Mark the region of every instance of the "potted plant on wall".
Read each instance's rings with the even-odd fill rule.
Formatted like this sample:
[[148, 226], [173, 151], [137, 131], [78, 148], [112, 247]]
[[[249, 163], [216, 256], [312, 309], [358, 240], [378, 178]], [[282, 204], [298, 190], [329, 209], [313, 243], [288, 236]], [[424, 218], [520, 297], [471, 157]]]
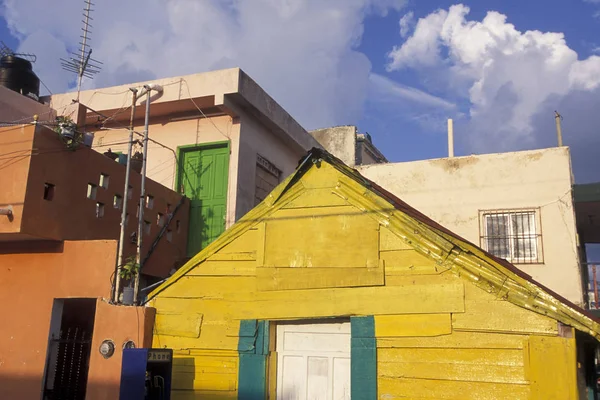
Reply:
[[56, 126], [54, 130], [58, 133], [59, 136], [69, 149], [74, 150], [78, 146], [81, 139], [80, 135], [78, 135], [76, 123], [68, 116], [57, 116], [56, 119]]
[[141, 173], [143, 162], [143, 154], [140, 152], [135, 152], [131, 158], [131, 169], [139, 173]]
[[123, 288], [123, 292], [122, 303], [128, 305], [132, 305], [134, 302], [134, 290], [133, 286], [136, 275], [139, 273], [139, 265], [136, 261], [136, 256], [130, 256], [126, 261], [126, 263], [120, 268], [119, 275], [122, 280], [126, 280], [129, 282], [128, 286]]
[[76, 132], [76, 125], [73, 121], [69, 116], [57, 116], [56, 119], [57, 126], [55, 131], [60, 134], [64, 138], [68, 140], [73, 140], [75, 136]]

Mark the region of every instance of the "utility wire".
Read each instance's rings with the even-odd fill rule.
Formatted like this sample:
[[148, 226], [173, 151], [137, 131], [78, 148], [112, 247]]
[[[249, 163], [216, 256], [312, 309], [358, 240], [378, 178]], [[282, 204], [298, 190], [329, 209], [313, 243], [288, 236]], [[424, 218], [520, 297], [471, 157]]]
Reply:
[[[66, 148], [43, 148], [45, 149], [23, 150], [21, 151], [27, 151], [27, 153], [15, 155], [8, 157], [2, 157], [5, 155], [15, 153], [19, 151], [8, 153], [0, 153], [0, 160], [8, 160], [17, 158], [48, 154], [54, 153], [67, 152], [71, 152], [75, 150], [73, 150]], [[94, 147], [106, 147], [124, 144], [128, 144], [128, 141], [122, 142], [113, 142], [107, 143], [100, 145]]]
[[42, 79], [38, 77], [40, 81], [44, 87], [49, 93], [51, 95], [53, 95], [52, 91], [48, 88], [48, 86], [44, 83]]
[[193, 99], [192, 96], [190, 88], [188, 83], [186, 79], [181, 78], [181, 81], [185, 83], [189, 98], [189, 99], [195, 107], [205, 119], [208, 119], [210, 123], [214, 126], [215, 129], [225, 137], [231, 140], [230, 136], [222, 132], [220, 128], [216, 125], [212, 119], [206, 116], [206, 115]]

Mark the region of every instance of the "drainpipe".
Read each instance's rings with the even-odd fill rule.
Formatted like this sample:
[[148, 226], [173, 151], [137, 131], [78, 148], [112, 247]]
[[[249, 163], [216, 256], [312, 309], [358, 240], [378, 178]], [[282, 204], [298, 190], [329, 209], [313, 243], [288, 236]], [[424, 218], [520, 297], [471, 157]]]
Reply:
[[144, 85], [144, 89], [146, 90], [146, 103], [145, 124], [143, 142], [143, 155], [140, 197], [139, 208], [138, 231], [137, 240], [136, 263], [139, 267], [138, 273], [135, 275], [134, 282], [134, 304], [137, 305], [139, 301], [138, 300], [140, 273], [142, 267], [141, 262], [141, 252], [144, 232], [144, 211], [146, 198], [145, 189], [145, 184], [147, 161], [148, 142], [151, 93], [153, 89], [158, 92], [162, 92], [163, 88], [158, 85]]
[[129, 190], [130, 168], [134, 129], [134, 122], [138, 90], [135, 88], [130, 88], [132, 95], [132, 105], [131, 110], [129, 136], [126, 167], [125, 180], [122, 203], [122, 210], [118, 251], [117, 266], [115, 278], [115, 286], [113, 296], [113, 302], [118, 303], [119, 299], [120, 283], [121, 283], [120, 274], [121, 268], [124, 264], [123, 256], [125, 233], [125, 225], [127, 214], [128, 194]]

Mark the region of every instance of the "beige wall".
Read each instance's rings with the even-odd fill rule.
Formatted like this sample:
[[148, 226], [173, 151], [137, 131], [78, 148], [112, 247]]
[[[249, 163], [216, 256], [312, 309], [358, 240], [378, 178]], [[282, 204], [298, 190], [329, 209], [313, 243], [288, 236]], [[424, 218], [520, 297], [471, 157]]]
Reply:
[[[214, 96], [214, 104], [223, 104], [223, 98], [225, 94], [238, 92], [240, 71], [238, 68], [234, 68], [184, 76], [160, 79], [149, 82], [139, 82], [105, 88], [82, 91], [79, 98], [80, 103], [90, 107], [97, 111], [117, 109], [131, 104], [131, 93], [128, 88], [137, 88], [141, 93], [144, 84], [153, 83], [163, 86], [163, 91], [157, 99], [152, 101], [152, 104], [164, 103], [184, 99]], [[70, 105], [77, 94], [71, 93], [56, 94], [49, 97], [50, 105], [61, 115], [61, 111]], [[144, 114], [142, 109], [139, 114]], [[126, 117], [130, 116], [126, 112]]]
[[383, 164], [359, 167], [361, 173], [433, 219], [473, 243], [480, 245], [480, 225], [479, 216], [481, 210], [532, 208], [539, 208], [543, 246], [544, 264], [516, 265], [521, 269], [546, 286], [580, 306], [583, 302], [577, 246], [577, 240], [572, 198], [572, 179], [569, 149], [564, 147], [541, 150], [428, 160], [413, 162]]
[[[230, 194], [234, 193], [237, 184], [239, 143], [240, 125], [227, 115], [213, 117], [201, 118], [150, 124], [149, 129], [149, 137], [161, 143], [165, 147], [149, 141], [147, 163], [147, 176], [160, 184], [179, 192], [176, 186], [177, 163], [175, 157], [178, 147], [217, 142], [230, 142], [230, 164], [228, 182], [227, 226], [231, 225], [235, 220], [236, 196]], [[106, 151], [110, 148], [112, 152], [126, 152], [129, 133], [126, 129], [97, 130], [95, 134], [93, 148], [99, 151]], [[144, 128], [142, 125], [135, 128], [137, 132], [142, 132]], [[136, 135], [137, 140], [142, 138]]]
[[310, 133], [323, 147], [326, 150], [349, 166], [353, 166], [356, 164], [357, 152], [357, 137], [356, 139], [357, 129], [355, 126], [338, 126], [334, 127], [326, 128], [311, 131]]
[[237, 194], [236, 219], [240, 218], [254, 207], [255, 203], [255, 197], [257, 158], [258, 153], [273, 164], [282, 172], [280, 181], [294, 172], [300, 160], [306, 153], [296, 149], [295, 150], [286, 145], [263, 125], [255, 119], [248, 116], [241, 119], [241, 139], [237, 186]]

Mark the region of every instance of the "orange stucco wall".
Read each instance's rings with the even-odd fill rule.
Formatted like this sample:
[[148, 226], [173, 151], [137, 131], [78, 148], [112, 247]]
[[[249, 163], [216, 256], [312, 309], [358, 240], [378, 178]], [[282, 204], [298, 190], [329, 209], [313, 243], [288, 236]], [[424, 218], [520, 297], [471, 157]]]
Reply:
[[21, 231], [22, 213], [24, 203], [30, 160], [29, 156], [32, 151], [34, 128], [27, 126], [13, 126], [0, 128], [1, 145], [0, 149], [0, 170], [4, 178], [0, 178], [0, 182], [2, 185], [2, 190], [0, 190], [0, 207], [13, 206], [14, 217], [10, 219], [5, 216], [0, 216], [0, 238], [9, 234], [13, 235], [17, 234]]
[[[96, 241], [68, 241], [51, 246], [42, 247], [33, 241], [28, 247], [22, 242], [18, 253], [0, 254], [0, 399], [40, 399], [52, 308], [54, 298], [82, 297], [93, 298], [110, 298], [110, 280], [114, 270], [117, 246], [115, 241], [100, 240]], [[102, 337], [109, 336], [115, 339], [117, 346], [127, 337], [132, 337], [138, 343], [147, 342], [147, 333], [143, 332], [148, 323], [153, 324], [152, 311], [146, 318], [139, 309], [112, 306], [99, 301], [97, 309], [89, 379], [88, 393], [95, 399], [111, 398], [102, 396], [104, 392], [113, 393], [117, 389], [121, 369], [114, 367], [120, 356], [114, 356], [112, 360], [97, 360], [95, 355]], [[34, 251], [44, 248], [43, 252]], [[140, 317], [138, 327], [138, 313]]]
[[[15, 241], [33, 238], [51, 240], [79, 240], [118, 239], [122, 209], [114, 206], [114, 195], [123, 196], [126, 167], [91, 149], [83, 146], [74, 151], [69, 151], [54, 132], [42, 126], [27, 125], [4, 128], [0, 128], [0, 188], [0, 206], [12, 205], [14, 209], [12, 219], [0, 215], [0, 241]], [[189, 203], [186, 199], [173, 218], [169, 227], [172, 235], [164, 235], [144, 267], [143, 273], [159, 277], [166, 277], [170, 271], [186, 254], [189, 208]], [[162, 228], [158, 220], [159, 213], [164, 217], [160, 220], [166, 222], [167, 208], [173, 211], [181, 199], [181, 195], [148, 178], [146, 182], [146, 194], [154, 198], [153, 207], [144, 209], [144, 218], [150, 225], [143, 238], [142, 254], [146, 254]], [[127, 205], [129, 217], [126, 226], [125, 256], [135, 255], [136, 245], [128, 239], [138, 228], [137, 211], [140, 198], [141, 175], [133, 170], [130, 176], [131, 195]], [[46, 183], [54, 185], [53, 199], [44, 199], [44, 187]], [[96, 194], [94, 199], [87, 198], [87, 188], [90, 183], [96, 185]], [[96, 206], [98, 202], [103, 204], [104, 210], [102, 217], [96, 216]], [[108, 177], [108, 184], [104, 188], [100, 184], [101, 173]]]
[[[99, 299], [97, 304], [90, 362], [86, 400], [113, 400], [119, 398], [119, 387], [122, 358], [122, 346], [128, 340], [134, 340], [136, 347], [152, 347], [152, 330], [154, 323], [155, 309], [143, 307], [117, 307], [109, 304]], [[116, 348], [112, 357], [104, 359], [98, 350], [102, 342], [107, 339], [113, 340]]]

